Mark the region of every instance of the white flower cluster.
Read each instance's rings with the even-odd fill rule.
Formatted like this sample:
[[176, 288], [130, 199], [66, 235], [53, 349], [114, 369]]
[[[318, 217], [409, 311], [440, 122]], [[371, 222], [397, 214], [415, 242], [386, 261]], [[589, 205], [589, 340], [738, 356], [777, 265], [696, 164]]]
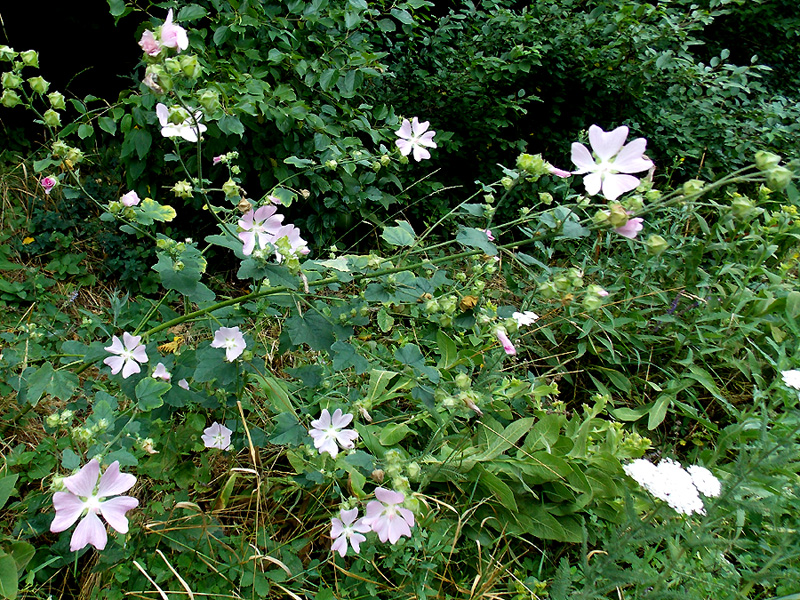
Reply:
[[705, 514], [703, 502], [699, 494], [709, 497], [719, 496], [721, 489], [721, 485], [718, 479], [706, 468], [694, 465], [684, 469], [681, 464], [671, 459], [663, 459], [657, 466], [645, 459], [637, 459], [624, 467], [625, 472], [655, 497], [667, 502], [677, 512], [688, 515], [694, 513]]

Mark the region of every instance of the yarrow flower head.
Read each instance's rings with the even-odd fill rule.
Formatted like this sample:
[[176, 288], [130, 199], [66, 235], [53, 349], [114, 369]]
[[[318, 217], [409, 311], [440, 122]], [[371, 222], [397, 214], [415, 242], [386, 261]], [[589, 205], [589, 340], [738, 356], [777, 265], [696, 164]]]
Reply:
[[215, 421], [212, 425], [205, 429], [201, 438], [203, 441], [206, 448], [214, 448], [222, 450], [229, 450], [231, 447], [231, 438], [232, 430]]
[[176, 107], [171, 110], [162, 103], [156, 104], [156, 113], [162, 128], [161, 132], [164, 137], [180, 137], [190, 142], [197, 142], [200, 134], [206, 131], [207, 127], [199, 121], [203, 118], [202, 111], [195, 111], [193, 117], [186, 110], [181, 107]]
[[49, 195], [53, 188], [58, 184], [58, 180], [53, 177], [49, 176], [41, 179], [40, 184], [44, 190], [46, 195]]
[[105, 527], [98, 517], [98, 513], [117, 531], [124, 534], [128, 532], [129, 525], [125, 513], [139, 505], [138, 499], [128, 496], [118, 496], [131, 488], [136, 483], [136, 477], [130, 474], [120, 474], [118, 461], [113, 462], [99, 478], [100, 465], [96, 459], [92, 459], [77, 473], [62, 480], [68, 492], [56, 492], [52, 498], [56, 514], [49, 528], [55, 533], [67, 530], [83, 515], [71, 538], [70, 551], [77, 551], [89, 544], [102, 551], [107, 544], [107, 533]]
[[132, 207], [137, 205], [140, 203], [140, 199], [138, 195], [135, 191], [130, 191], [120, 197], [120, 203], [127, 207]]
[[330, 536], [333, 541], [331, 546], [331, 550], [339, 553], [342, 558], [347, 554], [348, 543], [352, 547], [356, 554], [360, 552], [360, 543], [366, 540], [366, 536], [362, 535], [371, 531], [370, 525], [366, 524], [364, 518], [356, 519], [358, 512], [357, 507], [349, 510], [340, 510], [340, 518], [333, 517], [331, 523], [331, 529]]
[[112, 336], [112, 342], [110, 346], [103, 348], [107, 351], [117, 356], [109, 356], [102, 362], [111, 368], [111, 373], [115, 375], [121, 370], [123, 379], [141, 371], [139, 364], [148, 362], [148, 358], [146, 352], [146, 348], [141, 342], [142, 336], [134, 336], [124, 331], [122, 341], [116, 336]]
[[503, 348], [507, 355], [516, 355], [516, 348], [508, 337], [507, 332], [504, 327], [497, 327], [494, 332], [496, 337], [503, 347]]
[[579, 168], [573, 174], [587, 174], [584, 178], [584, 184], [588, 195], [595, 195], [601, 191], [607, 200], [614, 200], [622, 194], [636, 188], [639, 184], [639, 179], [630, 174], [652, 169], [654, 163], [644, 156], [647, 141], [643, 138], [637, 138], [624, 146], [629, 130], [627, 126], [621, 126], [610, 132], [606, 132], [596, 125], [589, 127], [589, 140], [596, 159], [582, 143], [572, 143], [571, 161]]
[[336, 458], [340, 448], [345, 449], [354, 449], [354, 442], [358, 437], [358, 433], [351, 429], [345, 429], [353, 419], [353, 415], [348, 413], [344, 415], [341, 409], [336, 409], [332, 416], [327, 409], [323, 409], [319, 418], [311, 421], [312, 429], [309, 430], [309, 435], [314, 439], [314, 445], [320, 453], [328, 452], [332, 458]]
[[394, 133], [400, 138], [395, 142], [400, 151], [403, 156], [408, 156], [413, 150], [413, 157], [417, 161], [430, 158], [430, 152], [425, 148], [437, 148], [437, 144], [432, 140], [436, 133], [433, 131], [428, 131], [429, 125], [429, 121], [419, 122], [418, 117], [414, 117], [410, 123], [407, 118], [402, 121], [401, 128]]
[[211, 347], [216, 348], [225, 348], [226, 352], [226, 360], [231, 363], [242, 354], [246, 347], [246, 341], [238, 326], [232, 328], [224, 327], [220, 327], [215, 333], [214, 339], [211, 343]]
[[800, 390], [800, 370], [788, 370], [786, 371], [782, 371], [782, 378], [785, 385], [794, 389]]
[[682, 467], [680, 463], [670, 459], [664, 459], [656, 466], [644, 459], [637, 459], [623, 467], [626, 473], [655, 497], [664, 501], [677, 512], [689, 515], [693, 513], [706, 514], [699, 492], [708, 497], [719, 495], [721, 487], [719, 481], [707, 469], [697, 466], [691, 466], [688, 471]]
[[516, 322], [519, 327], [525, 326], [529, 326], [539, 319], [539, 316], [535, 313], [531, 311], [526, 311], [522, 312], [513, 312], [512, 317]]
[[377, 533], [381, 542], [389, 541], [393, 545], [403, 536], [410, 537], [411, 533], [410, 528], [414, 526], [414, 516], [411, 511], [401, 506], [405, 499], [404, 493], [378, 487], [375, 491], [376, 500], [371, 501], [367, 504], [365, 522], [372, 530]]

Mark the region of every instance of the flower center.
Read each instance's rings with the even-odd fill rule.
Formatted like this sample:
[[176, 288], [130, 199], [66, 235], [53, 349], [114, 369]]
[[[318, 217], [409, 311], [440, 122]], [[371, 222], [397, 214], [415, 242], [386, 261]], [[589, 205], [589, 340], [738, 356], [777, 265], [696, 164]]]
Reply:
[[99, 512], [100, 506], [102, 502], [95, 494], [86, 498], [84, 505], [88, 512], [92, 512], [96, 514]]

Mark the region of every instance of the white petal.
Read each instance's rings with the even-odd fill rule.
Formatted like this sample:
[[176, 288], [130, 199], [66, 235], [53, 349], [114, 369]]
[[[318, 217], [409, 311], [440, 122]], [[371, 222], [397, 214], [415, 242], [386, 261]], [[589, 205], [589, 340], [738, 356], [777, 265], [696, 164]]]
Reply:
[[607, 174], [602, 183], [603, 196], [608, 200], [614, 200], [620, 195], [636, 188], [639, 184], [639, 179], [631, 175], [617, 174]]
[[596, 155], [602, 160], [609, 160], [618, 153], [623, 146], [629, 130], [626, 126], [621, 126], [610, 132], [606, 132], [596, 125], [592, 125], [589, 129], [589, 137], [592, 148]]
[[591, 173], [586, 175], [583, 180], [586, 191], [589, 195], [595, 195], [599, 193], [603, 182], [602, 177], [600, 173]]
[[573, 173], [576, 174], [581, 174], [591, 172], [595, 170], [597, 165], [593, 159], [589, 150], [582, 144], [574, 142], [571, 147], [571, 160], [579, 169]]

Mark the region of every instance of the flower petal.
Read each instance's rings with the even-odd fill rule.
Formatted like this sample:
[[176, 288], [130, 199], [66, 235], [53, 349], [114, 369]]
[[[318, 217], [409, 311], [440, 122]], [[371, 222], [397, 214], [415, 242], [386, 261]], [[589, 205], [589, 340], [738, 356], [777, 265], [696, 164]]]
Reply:
[[100, 479], [97, 496], [101, 498], [113, 496], [121, 494], [129, 490], [135, 484], [137, 479], [134, 475], [120, 473], [118, 461], [114, 461], [105, 471]]
[[140, 373], [141, 369], [139, 365], [136, 361], [132, 360], [126, 360], [122, 372], [122, 377], [125, 379], [134, 374]]
[[169, 121], [169, 109], [162, 103], [158, 103], [156, 106], [156, 113], [160, 124], [162, 128], [162, 135], [167, 136], [168, 135], [163, 131], [167, 128]]
[[79, 499], [76, 495], [66, 492], [56, 492], [53, 497], [53, 504], [56, 514], [51, 524], [50, 529], [51, 532], [60, 532], [65, 530], [72, 526], [78, 519], [81, 515], [85, 507], [85, 502]]
[[112, 338], [112, 342], [110, 346], [103, 348], [107, 351], [114, 354], [119, 354], [124, 351], [124, 347], [121, 340], [115, 335]]
[[80, 522], [73, 533], [71, 538], [70, 551], [76, 551], [81, 549], [91, 543], [96, 549], [101, 550], [105, 548], [107, 541], [107, 535], [105, 527], [96, 514], [90, 511]]
[[[603, 196], [608, 200], [612, 201], [621, 195], [636, 188], [639, 184], [640, 180], [632, 175], [620, 174], [607, 174], [602, 183]], [[588, 175], [585, 180], [592, 176]]]
[[599, 193], [603, 184], [603, 179], [601, 173], [590, 173], [584, 177], [583, 181], [587, 194], [591, 195], [595, 195]]
[[573, 172], [575, 174], [581, 174], [591, 172], [595, 170], [597, 165], [593, 159], [589, 150], [581, 143], [573, 142], [571, 148], [571, 160], [579, 169]]
[[81, 497], [88, 497], [94, 495], [94, 489], [97, 484], [100, 468], [99, 462], [95, 459], [92, 459], [74, 475], [65, 478], [63, 482], [66, 488], [75, 495]]
[[128, 532], [129, 525], [125, 513], [130, 510], [138, 506], [139, 502], [138, 499], [128, 496], [118, 496], [107, 500], [100, 503], [100, 512], [110, 526], [120, 533], [124, 534]]
[[115, 375], [122, 369], [126, 361], [127, 360], [120, 356], [111, 356], [104, 359], [103, 363], [111, 368], [111, 373]]
[[648, 159], [643, 157], [646, 147], [646, 140], [643, 138], [638, 138], [623, 147], [613, 162], [613, 170], [624, 173], [636, 173], [648, 170], [653, 167], [653, 163]]
[[417, 117], [413, 117], [412, 123], [412, 127], [413, 135], [418, 138], [424, 133], [428, 130], [430, 124], [429, 121], [420, 122]]
[[409, 139], [412, 137], [412, 128], [411, 124], [408, 119], [404, 119], [399, 130], [396, 131], [395, 134], [402, 138]]
[[589, 138], [592, 148], [595, 153], [601, 160], [605, 161], [609, 160], [617, 154], [623, 146], [629, 131], [627, 126], [621, 126], [610, 132], [606, 132], [596, 125], [592, 125], [589, 129]]
[[395, 141], [395, 142], [400, 151], [403, 156], [408, 156], [411, 152], [414, 146], [409, 140], [403, 139], [399, 139]]
[[422, 146], [418, 144], [413, 144], [413, 156], [416, 161], [419, 162], [423, 160], [429, 159], [431, 156], [430, 152]]
[[394, 491], [380, 487], [375, 489], [375, 495], [378, 500], [386, 504], [399, 504], [403, 502], [405, 498], [404, 494], [400, 492]]
[[355, 521], [358, 514], [358, 508], [354, 508], [349, 510], [341, 510], [340, 513], [341, 521], [343, 525], [350, 525]]

